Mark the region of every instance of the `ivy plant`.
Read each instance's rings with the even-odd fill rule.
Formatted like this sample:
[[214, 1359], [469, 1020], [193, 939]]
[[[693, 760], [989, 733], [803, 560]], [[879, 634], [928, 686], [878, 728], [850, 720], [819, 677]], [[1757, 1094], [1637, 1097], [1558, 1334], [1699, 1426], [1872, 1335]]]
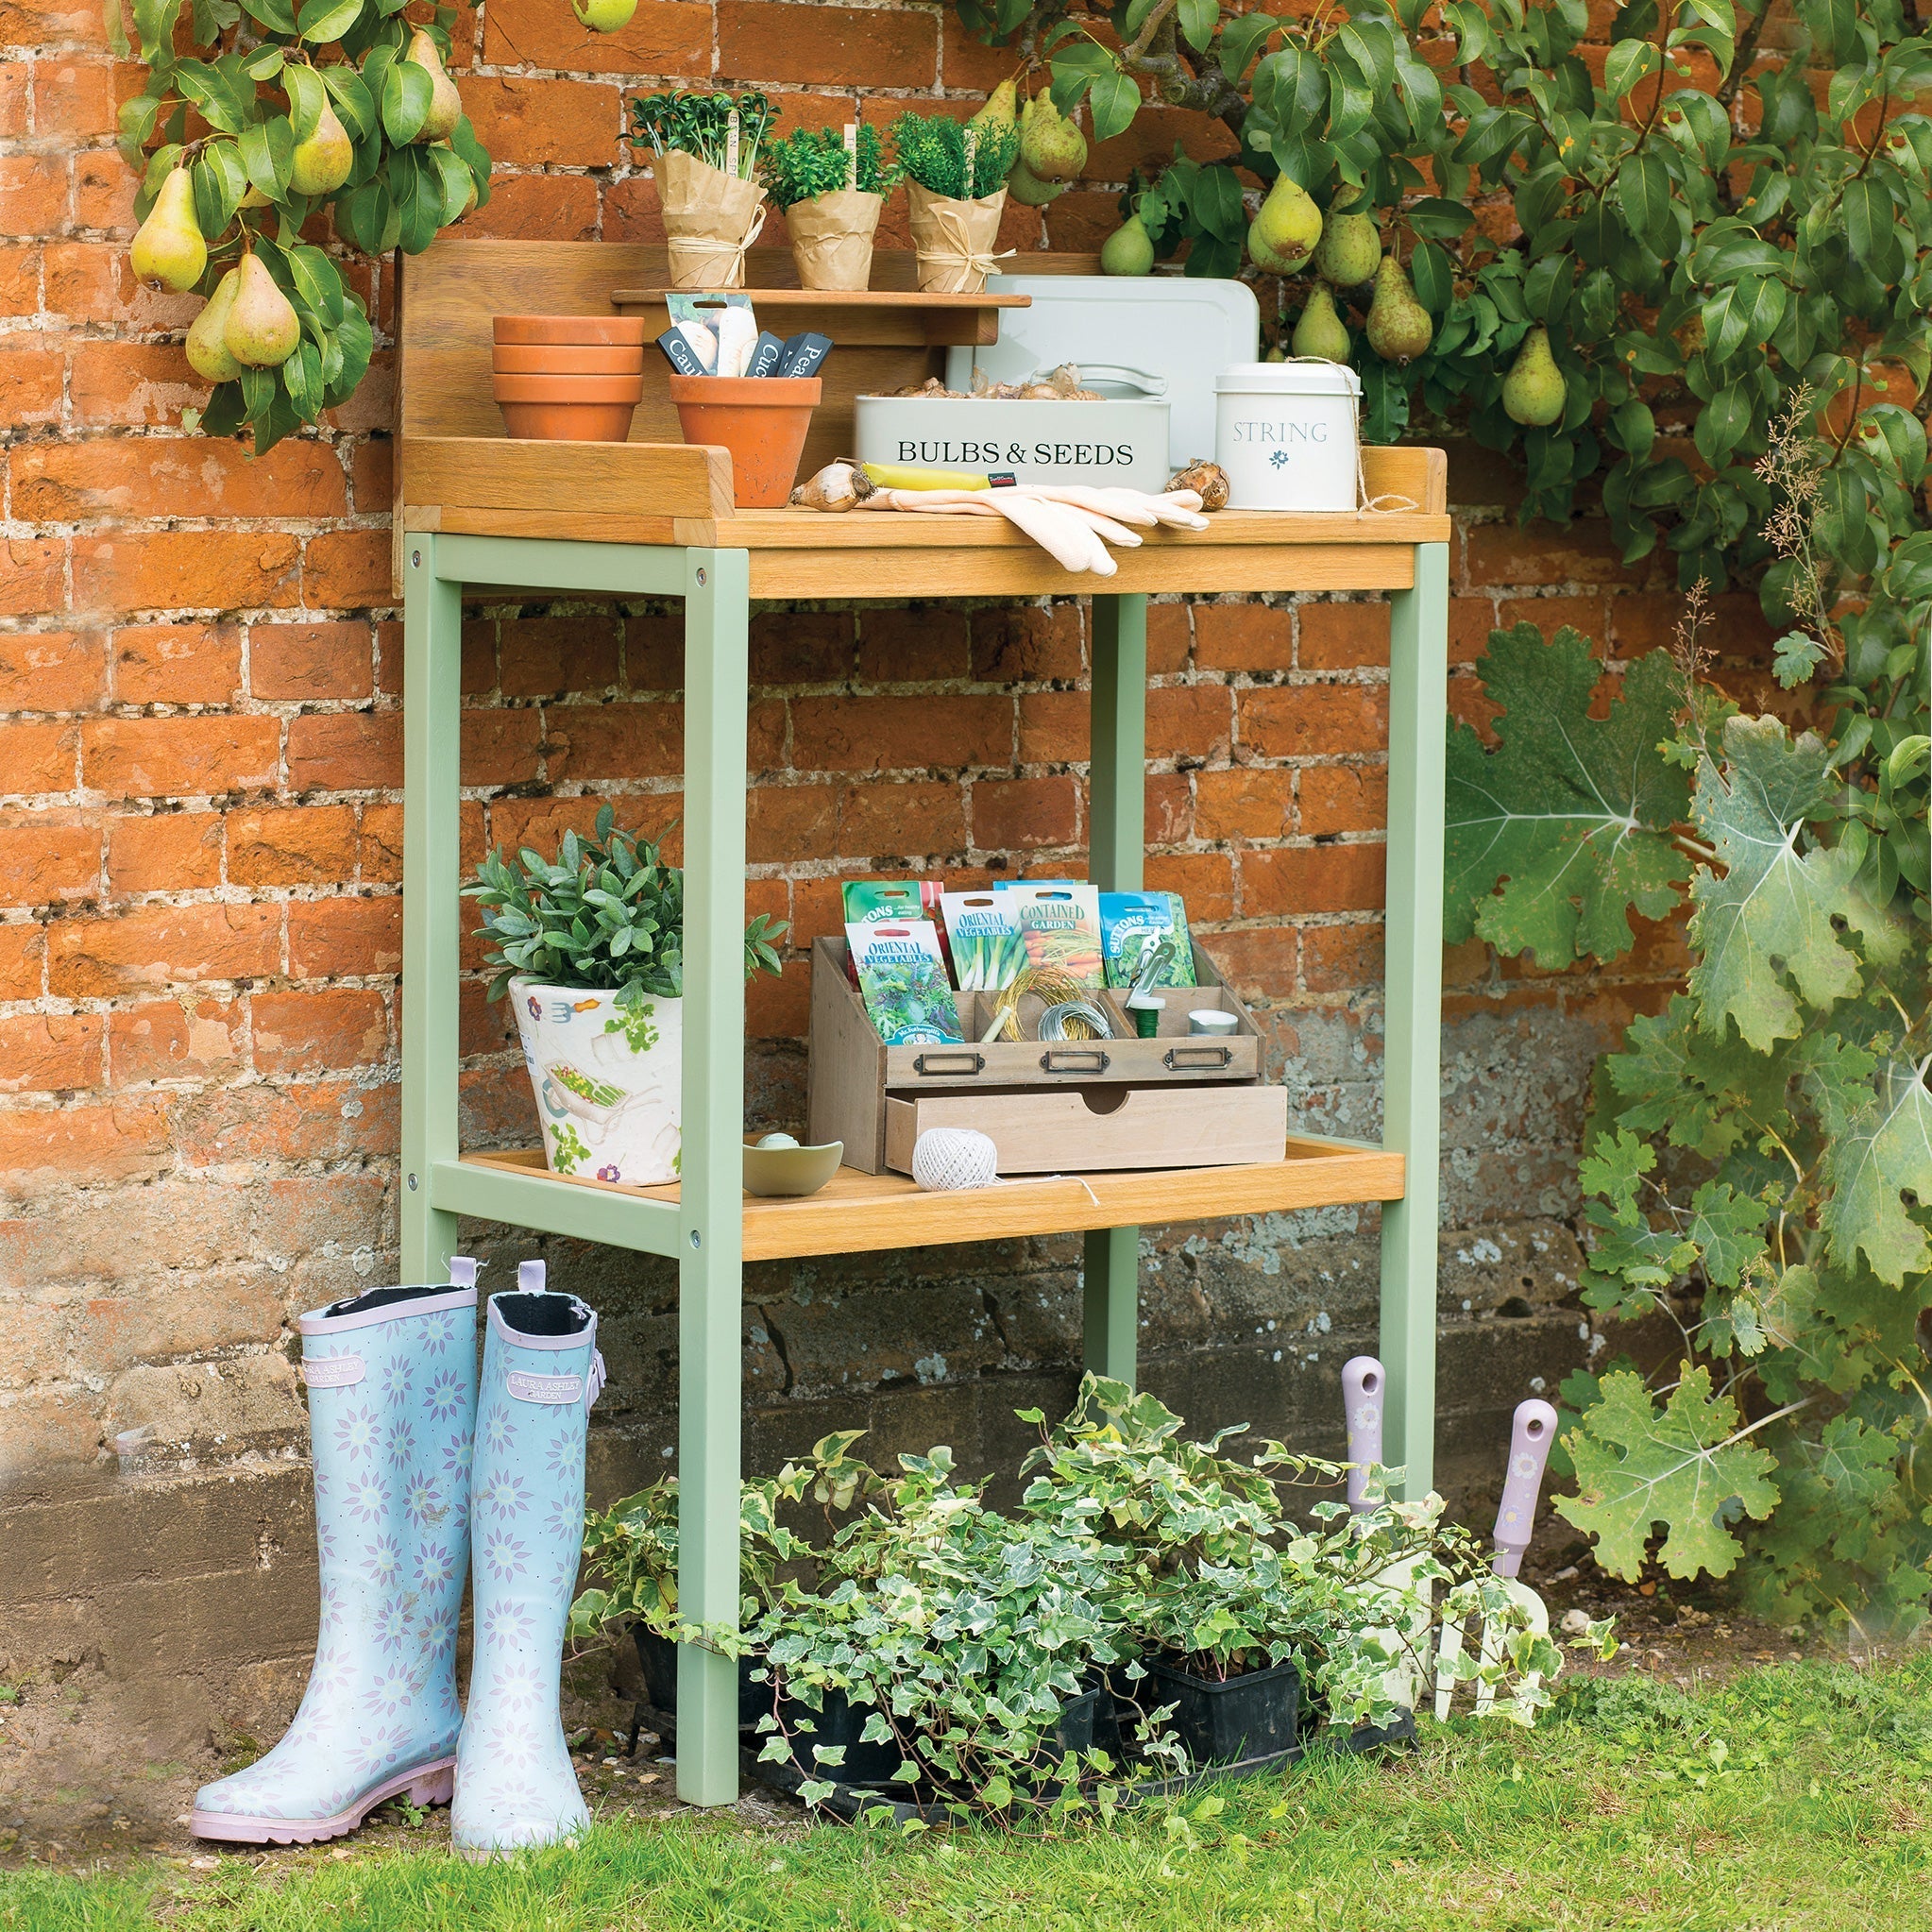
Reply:
[[[187, 418], [214, 436], [250, 428], [258, 454], [353, 395], [367, 369], [373, 340], [365, 306], [316, 218], [327, 214], [340, 242], [367, 256], [425, 250], [442, 229], [488, 198], [490, 163], [442, 67], [456, 9], [441, 5], [422, 26], [404, 19], [404, 0], [107, 0], [107, 22], [114, 53], [145, 68], [144, 87], [119, 109], [119, 150], [142, 178], [135, 211], [144, 225], [178, 170], [191, 192], [189, 206], [166, 211], [176, 235], [191, 223], [199, 250], [176, 256], [166, 285], [212, 296], [246, 255], [262, 265], [300, 325], [292, 348], [216, 381], [208, 403]], [[191, 332], [191, 360], [206, 363]]]
[[[616, 828], [614, 806], [600, 806], [590, 839], [567, 830], [554, 860], [525, 847], [513, 861], [495, 847], [462, 891], [484, 908], [480, 934], [487, 942], [486, 963], [496, 969], [487, 995], [492, 1002], [504, 996], [514, 977], [588, 990], [618, 989], [619, 1008], [636, 1008], [649, 997], [679, 998], [683, 990], [683, 872], [663, 862], [660, 843]], [[760, 914], [745, 927], [744, 975], [781, 971], [776, 949], [788, 924]]]

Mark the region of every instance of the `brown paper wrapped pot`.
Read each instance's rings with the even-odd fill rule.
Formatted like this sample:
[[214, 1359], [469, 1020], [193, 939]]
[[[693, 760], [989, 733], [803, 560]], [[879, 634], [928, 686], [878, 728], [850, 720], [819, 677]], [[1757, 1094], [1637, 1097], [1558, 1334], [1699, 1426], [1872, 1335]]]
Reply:
[[818, 290], [865, 290], [869, 288], [874, 232], [883, 210], [884, 196], [868, 191], [839, 190], [795, 203], [785, 212], [801, 288]]
[[1006, 199], [1005, 186], [989, 195], [974, 199], [941, 198], [916, 182], [908, 183], [909, 221], [922, 292], [978, 294], [995, 264], [993, 249]]
[[737, 177], [675, 149], [657, 159], [655, 167], [668, 242], [669, 280], [678, 289], [724, 289], [743, 286], [744, 252], [758, 236], [765, 220], [763, 186], [754, 179]]

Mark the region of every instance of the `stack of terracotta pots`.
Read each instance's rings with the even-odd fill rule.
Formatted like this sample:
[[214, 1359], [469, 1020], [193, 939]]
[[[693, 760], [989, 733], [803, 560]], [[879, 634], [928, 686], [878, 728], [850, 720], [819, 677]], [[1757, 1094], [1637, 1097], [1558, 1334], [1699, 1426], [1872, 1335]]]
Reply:
[[511, 438], [617, 442], [628, 440], [633, 415], [642, 396], [645, 338], [644, 317], [501, 315], [494, 317], [494, 394]]

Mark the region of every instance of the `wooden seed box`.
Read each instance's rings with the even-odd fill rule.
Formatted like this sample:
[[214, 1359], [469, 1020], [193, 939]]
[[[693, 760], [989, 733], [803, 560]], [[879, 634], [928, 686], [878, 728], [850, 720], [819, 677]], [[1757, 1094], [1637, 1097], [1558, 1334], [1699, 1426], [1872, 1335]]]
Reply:
[[[1197, 987], [1165, 990], [1160, 1034], [1149, 1041], [1136, 1038], [1119, 993], [1096, 994], [1122, 1037], [1096, 1042], [979, 1041], [994, 1011], [991, 993], [957, 994], [965, 1043], [941, 1046], [888, 1046], [880, 1040], [847, 973], [847, 945], [840, 938], [820, 938], [813, 946], [808, 1112], [811, 1142], [843, 1141], [845, 1164], [868, 1173], [909, 1172], [912, 1144], [927, 1126], [964, 1126], [989, 1133], [999, 1147], [1002, 1175], [1198, 1166], [1281, 1160], [1286, 1139], [1286, 1091], [1262, 1084], [1260, 1034], [1252, 1018], [1198, 945], [1194, 950]], [[1203, 1008], [1234, 1013], [1238, 1031], [1223, 1037], [1190, 1036], [1187, 1014]], [[1027, 995], [1019, 1008], [1023, 1031], [1033, 1031], [1042, 1003]]]

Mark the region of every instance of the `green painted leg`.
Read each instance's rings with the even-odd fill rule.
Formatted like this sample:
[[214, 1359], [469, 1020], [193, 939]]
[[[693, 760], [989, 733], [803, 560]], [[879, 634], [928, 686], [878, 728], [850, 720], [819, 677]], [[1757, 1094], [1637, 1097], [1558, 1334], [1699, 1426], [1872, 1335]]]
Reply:
[[403, 891], [401, 1275], [406, 1284], [442, 1281], [457, 1239], [457, 1216], [431, 1208], [432, 1163], [454, 1160], [458, 1152], [457, 1113], [459, 899], [460, 585], [436, 577], [435, 536], [424, 533], [411, 537], [404, 558], [405, 602], [404, 736], [406, 838]]
[[[735, 1626], [738, 1619], [742, 1250], [741, 1196], [745, 1008], [743, 975], [747, 710], [748, 554], [742, 551], [688, 551], [685, 611], [685, 920], [680, 1286], [680, 1608], [694, 1622]], [[679, 1656], [678, 1793], [690, 1805], [727, 1805], [737, 1796], [737, 1668], [732, 1659], [686, 1645]]]
[[[1093, 600], [1092, 748], [1090, 773], [1090, 877], [1104, 890], [1134, 890], [1142, 886], [1144, 834], [1144, 722], [1146, 666], [1146, 598], [1130, 595], [1096, 596]], [[1084, 1363], [1089, 1371], [1125, 1381], [1135, 1381], [1137, 1359], [1139, 1229], [1131, 1227], [1090, 1231], [1084, 1246]]]
[[1440, 1123], [1441, 974], [1447, 680], [1448, 552], [1445, 545], [1417, 546], [1415, 586], [1393, 597], [1387, 872], [1384, 1144], [1405, 1155], [1405, 1199], [1382, 1208], [1381, 1351], [1389, 1381], [1385, 1411], [1385, 1458], [1406, 1468], [1406, 1494], [1418, 1499], [1432, 1486], [1434, 1417]]

